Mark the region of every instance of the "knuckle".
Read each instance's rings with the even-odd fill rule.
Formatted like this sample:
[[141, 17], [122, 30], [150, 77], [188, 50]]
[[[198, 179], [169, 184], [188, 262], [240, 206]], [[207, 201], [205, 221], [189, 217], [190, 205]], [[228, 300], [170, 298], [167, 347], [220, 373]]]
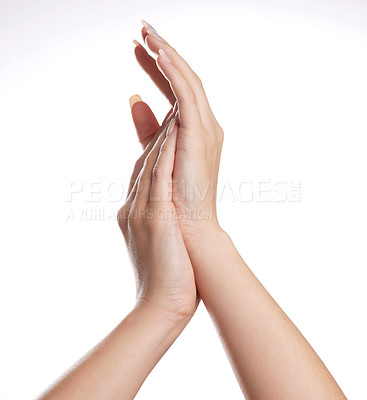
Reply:
[[195, 100], [195, 95], [192, 89], [187, 88], [184, 92], [180, 100], [181, 103], [188, 102], [194, 102]]
[[160, 166], [159, 165], [155, 165], [153, 168], [152, 173], [152, 177], [155, 179], [160, 178], [162, 174], [162, 170]]
[[196, 83], [199, 87], [203, 88], [203, 83], [200, 77], [194, 72], [194, 78]]
[[188, 90], [186, 95], [188, 100], [193, 101], [195, 100], [195, 94], [193, 90], [191, 89]]
[[164, 157], [166, 153], [167, 155], [169, 150], [167, 140], [165, 140], [161, 146], [160, 149], [159, 153], [159, 158], [157, 159], [160, 159], [162, 154], [162, 152]]
[[119, 209], [119, 210], [117, 214], [117, 222], [122, 232], [125, 233], [127, 228], [127, 222], [129, 214], [129, 210], [127, 206], [125, 205]]
[[142, 164], [142, 166], [140, 170], [141, 176], [146, 176], [146, 173], [150, 166], [152, 161], [152, 156], [150, 152], [145, 158]]
[[219, 126], [217, 130], [218, 134], [218, 139], [219, 137], [220, 142], [223, 142], [224, 138], [224, 133], [223, 129]]

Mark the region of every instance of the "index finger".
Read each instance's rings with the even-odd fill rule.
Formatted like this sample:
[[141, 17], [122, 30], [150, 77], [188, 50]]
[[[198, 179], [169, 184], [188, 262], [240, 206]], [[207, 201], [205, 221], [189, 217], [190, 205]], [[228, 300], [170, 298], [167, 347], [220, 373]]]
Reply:
[[141, 67], [149, 76], [158, 88], [164, 95], [167, 98], [171, 105], [174, 105], [175, 101], [176, 100], [169, 83], [162, 73], [157, 67], [155, 59], [149, 55], [145, 48], [138, 41], [134, 40], [135, 46], [134, 52], [136, 59], [138, 63]]
[[152, 51], [158, 55], [161, 48], [165, 51], [187, 81], [192, 89], [195, 95], [202, 121], [206, 126], [210, 126], [214, 116], [205, 92], [202, 81], [180, 54], [163, 38], [159, 36], [155, 29], [144, 20], [142, 22], [146, 29], [145, 42]]

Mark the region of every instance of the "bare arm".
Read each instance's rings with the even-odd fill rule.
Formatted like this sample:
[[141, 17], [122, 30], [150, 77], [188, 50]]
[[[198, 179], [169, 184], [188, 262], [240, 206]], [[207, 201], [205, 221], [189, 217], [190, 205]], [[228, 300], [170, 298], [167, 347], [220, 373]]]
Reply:
[[346, 399], [341, 390], [323, 363], [303, 336], [257, 279], [239, 255], [228, 235], [220, 229], [216, 214], [216, 187], [223, 137], [223, 133], [210, 108], [202, 83], [183, 58], [152, 28], [145, 24], [142, 33], [149, 48], [158, 55], [157, 64], [171, 85], [173, 92], [179, 103], [180, 126], [173, 177], [177, 183], [174, 201], [180, 217], [180, 227], [195, 273], [197, 288], [216, 326], [244, 394], [250, 399], [272, 400], [317, 399]]
[[38, 400], [58, 400], [62, 399], [73, 400], [123, 400], [133, 399], [148, 375], [184, 328], [185, 324], [171, 321], [164, 317], [157, 308], [150, 304], [143, 302], [138, 306], [100, 343], [92, 350], [78, 363], [43, 394]]
[[59, 379], [39, 400], [132, 400], [147, 376], [184, 328], [195, 311], [199, 301], [197, 294], [192, 266], [177, 222], [172, 216], [175, 212], [171, 196], [167, 189], [171, 184], [177, 135], [176, 112], [174, 108], [164, 121], [162, 128], [158, 127], [152, 142], [146, 146], [142, 155], [136, 163], [126, 201], [118, 214], [118, 221], [127, 245], [135, 271], [137, 287], [137, 305], [128, 316], [97, 346], [64, 376]]
[[190, 241], [186, 243], [195, 271], [198, 290], [213, 320], [230, 360], [242, 390], [248, 399], [276, 400], [299, 399], [307, 400], [312, 399], [346, 399], [341, 390], [323, 363], [301, 333], [265, 289], [241, 258], [228, 235], [219, 229], [210, 231], [203, 235], [199, 245]]

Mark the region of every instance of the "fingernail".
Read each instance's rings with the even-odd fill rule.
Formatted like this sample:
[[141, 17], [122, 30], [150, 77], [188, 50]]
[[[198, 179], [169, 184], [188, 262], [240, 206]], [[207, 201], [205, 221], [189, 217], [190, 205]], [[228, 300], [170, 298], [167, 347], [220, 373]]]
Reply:
[[158, 51], [159, 55], [161, 55], [165, 61], [168, 61], [166, 62], [171, 63], [171, 61], [167, 54], [164, 50], [160, 48]]
[[143, 46], [135, 39], [134, 38], [133, 43], [137, 46]]
[[141, 21], [143, 25], [148, 29], [146, 30], [151, 30], [153, 35], [154, 33], [157, 36], [159, 36], [157, 31], [153, 28], [154, 27], [147, 22], [148, 21], [143, 20]]
[[169, 136], [173, 131], [175, 124], [176, 120], [175, 116], [174, 118], [172, 118], [168, 126], [166, 136]]
[[142, 20], [142, 24], [146, 27], [148, 35], [154, 36], [156, 38], [161, 41], [164, 41], [163, 38], [160, 37], [158, 33], [153, 27], [153, 26], [149, 24], [149, 23], [144, 20]]
[[137, 94], [132, 95], [129, 99], [130, 107], [131, 109], [135, 103], [140, 102], [142, 101], [141, 97]]
[[164, 42], [163, 38], [162, 38], [157, 34], [153, 32], [149, 29], [147, 31], [148, 35], [152, 36], [158, 40], [162, 42]]

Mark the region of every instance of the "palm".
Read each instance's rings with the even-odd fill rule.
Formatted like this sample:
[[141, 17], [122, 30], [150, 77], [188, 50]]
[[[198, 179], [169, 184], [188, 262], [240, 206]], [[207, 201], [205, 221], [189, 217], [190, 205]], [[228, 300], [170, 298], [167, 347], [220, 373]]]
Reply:
[[[176, 220], [168, 217], [160, 220], [161, 224], [161, 230], [160, 243], [156, 246], [152, 246], [152, 248], [160, 248], [159, 254], [151, 254], [151, 260], [157, 259], [157, 262], [152, 262], [152, 265], [158, 265], [159, 269], [155, 275], [159, 281], [159, 287], [165, 287], [168, 291], [163, 295], [167, 297], [163, 300], [166, 305], [167, 301], [172, 305], [172, 311], [180, 312], [185, 315], [195, 311], [198, 302], [194, 275], [192, 267], [183, 239], [182, 235]], [[174, 204], [172, 202], [168, 208], [168, 215], [172, 215], [175, 210]], [[162, 264], [162, 260], [170, 260], [167, 262]]]

